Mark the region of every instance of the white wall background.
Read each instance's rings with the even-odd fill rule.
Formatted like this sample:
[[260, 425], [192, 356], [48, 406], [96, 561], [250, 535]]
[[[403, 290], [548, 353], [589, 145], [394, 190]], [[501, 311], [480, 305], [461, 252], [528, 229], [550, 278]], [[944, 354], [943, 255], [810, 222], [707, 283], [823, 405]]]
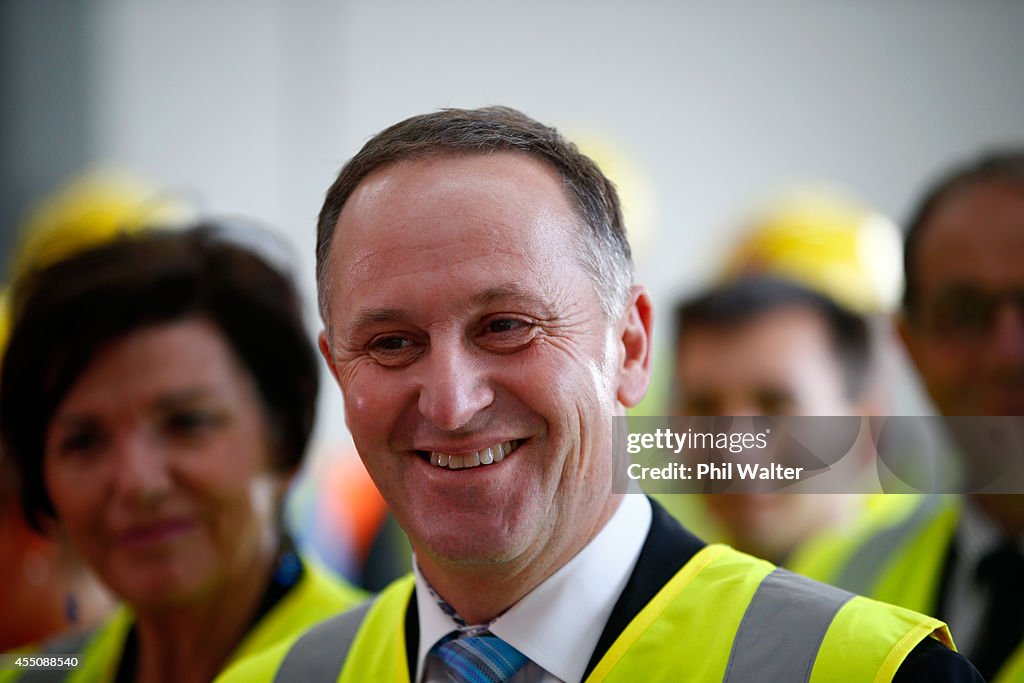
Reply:
[[[586, 0], [495, 2], [360, 0], [97, 0], [89, 28], [95, 73], [94, 161], [125, 166], [196, 197], [206, 210], [243, 214], [267, 221], [285, 232], [301, 256], [301, 276], [312, 301], [314, 221], [323, 194], [341, 164], [373, 133], [406, 116], [448, 106], [508, 104], [567, 131], [590, 131], [611, 140], [650, 176], [657, 215], [657, 248], [639, 256], [638, 275], [662, 304], [706, 281], [735, 232], [734, 221], [752, 201], [791, 181], [822, 177], [847, 184], [882, 211], [902, 218], [924, 182], [945, 165], [993, 144], [1024, 141], [1024, 3], [1008, 0], [803, 0], [691, 2]], [[325, 383], [320, 446], [345, 439], [341, 402], [334, 387]], [[897, 403], [897, 411], [913, 403], [913, 394]]]

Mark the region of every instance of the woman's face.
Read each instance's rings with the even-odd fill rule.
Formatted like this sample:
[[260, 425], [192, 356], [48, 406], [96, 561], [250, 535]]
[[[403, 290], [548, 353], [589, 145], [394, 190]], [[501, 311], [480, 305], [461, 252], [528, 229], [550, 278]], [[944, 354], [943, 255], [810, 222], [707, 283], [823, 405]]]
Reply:
[[277, 501], [283, 486], [282, 476], [271, 472], [269, 430], [257, 387], [216, 327], [203, 319], [190, 319], [136, 330], [101, 349], [57, 407], [46, 434], [44, 479], [59, 518], [83, 558], [114, 592], [138, 609], [157, 608], [199, 601], [241, 581], [265, 581], [275, 550]]

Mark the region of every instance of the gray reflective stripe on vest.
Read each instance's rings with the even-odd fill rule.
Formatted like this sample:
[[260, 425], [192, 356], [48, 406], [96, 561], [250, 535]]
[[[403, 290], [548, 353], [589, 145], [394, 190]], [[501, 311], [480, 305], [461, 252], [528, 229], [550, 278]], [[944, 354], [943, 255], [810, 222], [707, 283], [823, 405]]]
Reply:
[[836, 614], [854, 595], [840, 589], [813, 581], [782, 569], [776, 569], [762, 581], [748, 606], [735, 636], [722, 683], [746, 683], [750, 681], [788, 683], [808, 682], [822, 641]]
[[[91, 630], [84, 633], [58, 638], [45, 644], [42, 649], [30, 655], [39, 657], [61, 655], [73, 655], [79, 657], [80, 665], [84, 664], [83, 657], [83, 650], [88, 641], [95, 635], [96, 631]], [[26, 671], [15, 680], [19, 683], [64, 683], [72, 671], [67, 669], [59, 670], [32, 670]]]
[[321, 623], [308, 631], [295, 641], [284, 658], [274, 678], [274, 683], [334, 683], [338, 678], [357, 632], [374, 601], [368, 600], [359, 606]]
[[914, 511], [898, 524], [885, 529], [869, 539], [852, 555], [835, 580], [835, 584], [858, 594], [870, 595], [888, 561], [895, 552], [906, 546], [909, 539], [917, 530], [929, 521], [942, 504], [941, 496], [928, 496]]

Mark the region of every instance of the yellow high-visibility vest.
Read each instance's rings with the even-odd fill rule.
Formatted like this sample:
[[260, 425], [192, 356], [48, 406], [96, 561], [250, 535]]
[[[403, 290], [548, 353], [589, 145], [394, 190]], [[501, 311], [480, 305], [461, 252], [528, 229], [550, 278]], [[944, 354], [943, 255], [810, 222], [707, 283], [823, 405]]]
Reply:
[[[245, 636], [233, 652], [227, 666], [267, 649], [280, 642], [292, 640], [312, 625], [354, 605], [365, 599], [365, 593], [332, 576], [314, 563], [304, 561], [302, 578]], [[122, 657], [126, 639], [133, 622], [133, 617], [128, 609], [122, 607], [96, 629], [81, 635], [58, 639], [39, 648], [26, 650], [26, 654], [43, 655], [47, 653], [77, 655], [80, 663], [76, 669], [43, 671], [0, 671], [0, 683], [113, 683]]]
[[[722, 545], [711, 545], [698, 552], [632, 620], [601, 659], [587, 680], [631, 683], [669, 681], [746, 682], [751, 680], [819, 683], [861, 681], [890, 681], [905, 658], [919, 642], [931, 635], [952, 649], [953, 645], [944, 623], [909, 610], [881, 603], [806, 579]], [[218, 679], [218, 683], [300, 681], [306, 683], [409, 682], [404, 618], [413, 591], [413, 580], [410, 575], [394, 583], [372, 602], [313, 628], [294, 643], [281, 645], [242, 663]]]
[[[898, 514], [888, 519], [877, 519], [846, 534], [823, 538], [803, 549], [792, 568], [805, 575], [873, 598], [925, 613], [935, 613], [938, 607], [939, 587], [946, 560], [962, 511], [962, 499], [954, 496], [905, 496], [907, 503]], [[1021, 643], [991, 683], [1024, 683], [1024, 643]]]

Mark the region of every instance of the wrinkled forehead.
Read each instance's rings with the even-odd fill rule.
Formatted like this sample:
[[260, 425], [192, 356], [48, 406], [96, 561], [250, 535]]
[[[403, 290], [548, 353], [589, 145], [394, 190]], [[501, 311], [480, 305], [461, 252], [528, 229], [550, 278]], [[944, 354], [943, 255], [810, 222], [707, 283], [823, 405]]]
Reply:
[[411, 276], [469, 264], [506, 270], [527, 269], [557, 277], [581, 228], [557, 173], [547, 165], [519, 152], [438, 157], [400, 162], [375, 171], [357, 187], [341, 212], [331, 246], [328, 285], [335, 293], [368, 283], [396, 272]]
[[434, 155], [394, 162], [377, 169], [360, 182], [348, 199], [339, 217], [338, 230], [377, 229], [372, 220], [384, 214], [391, 221], [420, 217], [433, 211], [460, 210], [493, 217], [511, 223], [526, 221], [539, 212], [576, 215], [561, 177], [552, 166], [525, 153], [508, 151], [485, 154], [456, 154]]
[[807, 306], [789, 305], [760, 313], [746, 319], [725, 324], [696, 325], [677, 340], [677, 371], [702, 378], [730, 377], [736, 379], [781, 376], [811, 364], [839, 366], [840, 361], [835, 354], [828, 326], [822, 315]]

